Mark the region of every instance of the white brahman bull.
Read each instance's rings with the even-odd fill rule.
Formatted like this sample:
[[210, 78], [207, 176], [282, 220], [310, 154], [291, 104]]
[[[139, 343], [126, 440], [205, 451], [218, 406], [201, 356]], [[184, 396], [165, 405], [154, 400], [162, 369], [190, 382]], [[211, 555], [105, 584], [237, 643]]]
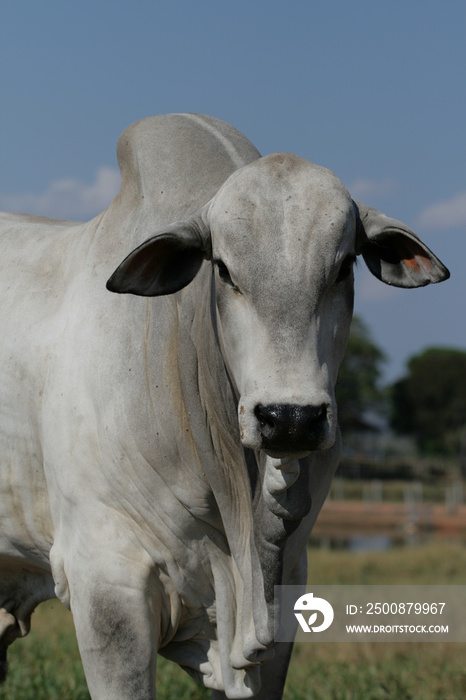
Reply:
[[122, 189], [106, 212], [85, 224], [5, 214], [1, 220], [0, 567], [0, 626], [2, 670], [5, 675], [7, 645], [28, 632], [31, 613], [38, 603], [55, 595], [71, 609], [90, 693], [97, 700], [148, 700], [155, 697], [156, 651], [177, 662], [212, 691], [215, 698], [281, 698], [292, 645], [273, 643], [273, 585], [306, 581], [305, 542], [328, 492], [340, 451], [334, 388], [348, 337], [353, 303], [353, 262], [360, 253], [374, 274], [388, 284], [412, 288], [447, 279], [448, 271], [406, 226], [352, 200], [347, 190], [331, 172], [287, 153], [262, 157], [246, 138], [222, 121], [196, 114], [152, 117], [129, 127], [119, 139], [118, 154], [122, 177]]

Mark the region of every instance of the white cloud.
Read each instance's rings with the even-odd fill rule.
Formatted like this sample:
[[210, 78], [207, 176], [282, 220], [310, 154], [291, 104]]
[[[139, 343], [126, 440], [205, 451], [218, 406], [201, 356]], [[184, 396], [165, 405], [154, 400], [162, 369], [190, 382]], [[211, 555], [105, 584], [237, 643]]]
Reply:
[[466, 225], [466, 191], [457, 194], [449, 199], [441, 201], [426, 208], [420, 215], [418, 221], [420, 225], [426, 228], [450, 228]]
[[389, 178], [377, 181], [363, 178], [359, 178], [352, 183], [348, 188], [352, 196], [356, 199], [361, 199], [375, 197], [383, 197], [394, 193], [397, 188], [397, 184], [395, 180]]
[[0, 209], [10, 211], [48, 216], [59, 218], [79, 219], [88, 219], [106, 209], [119, 190], [120, 184], [119, 170], [104, 166], [98, 169], [93, 183], [89, 184], [75, 178], [67, 178], [52, 182], [44, 192], [40, 193], [6, 194], [0, 196]]

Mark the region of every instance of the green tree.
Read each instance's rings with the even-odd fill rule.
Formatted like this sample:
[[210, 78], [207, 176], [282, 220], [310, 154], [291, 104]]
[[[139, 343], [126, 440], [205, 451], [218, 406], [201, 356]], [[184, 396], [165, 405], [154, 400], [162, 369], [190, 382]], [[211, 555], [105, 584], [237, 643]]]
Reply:
[[421, 452], [433, 454], [458, 454], [461, 445], [462, 435], [466, 428], [466, 352], [460, 350], [440, 348], [430, 348], [408, 360], [408, 374], [392, 386], [392, 411], [391, 424], [396, 432], [414, 436]]
[[368, 327], [358, 316], [354, 315], [346, 353], [340, 369], [336, 392], [338, 407], [339, 422], [343, 432], [349, 432], [370, 429], [372, 423], [366, 419], [369, 413], [380, 412], [384, 397], [384, 392], [380, 389], [379, 384], [383, 364], [386, 358], [383, 352], [372, 340]]

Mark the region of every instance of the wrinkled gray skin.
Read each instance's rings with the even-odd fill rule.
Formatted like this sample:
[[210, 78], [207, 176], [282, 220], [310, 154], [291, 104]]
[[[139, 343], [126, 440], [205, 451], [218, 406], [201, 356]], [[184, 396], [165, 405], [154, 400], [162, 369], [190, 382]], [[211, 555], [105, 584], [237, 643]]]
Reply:
[[361, 252], [374, 275], [390, 284], [412, 288], [447, 278], [447, 270], [405, 226], [355, 202], [333, 173], [286, 153], [261, 157], [245, 137], [222, 121], [195, 115], [174, 115], [143, 120], [125, 130], [117, 146], [123, 187], [107, 211], [86, 225], [8, 214], [1, 217], [1, 317], [0, 362], [2, 381], [0, 404], [0, 649], [4, 672], [7, 645], [28, 631], [31, 611], [41, 601], [56, 595], [72, 610], [87, 680], [93, 700], [148, 700], [153, 697], [156, 651], [176, 661], [213, 691], [213, 698], [281, 698], [291, 646], [273, 644], [273, 585], [306, 581], [305, 542], [329, 489], [340, 451], [334, 388], [349, 333], [353, 296], [352, 261]]

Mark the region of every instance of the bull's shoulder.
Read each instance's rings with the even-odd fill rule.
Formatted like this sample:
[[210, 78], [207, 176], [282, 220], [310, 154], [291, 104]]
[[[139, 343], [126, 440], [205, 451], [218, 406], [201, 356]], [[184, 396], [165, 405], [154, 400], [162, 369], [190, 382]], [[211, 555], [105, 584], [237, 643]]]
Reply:
[[0, 234], [6, 233], [10, 231], [14, 230], [15, 234], [32, 234], [35, 232], [39, 233], [45, 230], [52, 230], [57, 231], [61, 229], [68, 229], [80, 225], [80, 222], [56, 219], [47, 217], [28, 214], [4, 212], [0, 212]]
[[61, 268], [71, 243], [81, 239], [87, 226], [73, 221], [66, 221], [34, 216], [28, 214], [0, 213], [0, 247], [2, 259], [6, 264], [2, 268], [1, 277], [3, 281], [10, 276], [37, 274], [34, 268], [47, 266], [46, 274], [53, 277], [53, 271]]
[[92, 225], [69, 221], [63, 221], [27, 215], [6, 213], [0, 215], [0, 252], [2, 263], [0, 270], [0, 286], [3, 296], [2, 318], [9, 316], [16, 310], [16, 318], [19, 313], [19, 305], [24, 304], [27, 311], [27, 317], [36, 317], [38, 307], [44, 311], [48, 301], [53, 297], [55, 306], [63, 296], [72, 274], [71, 261], [78, 268], [77, 260], [84, 260], [89, 246], [87, 242], [92, 236]]

